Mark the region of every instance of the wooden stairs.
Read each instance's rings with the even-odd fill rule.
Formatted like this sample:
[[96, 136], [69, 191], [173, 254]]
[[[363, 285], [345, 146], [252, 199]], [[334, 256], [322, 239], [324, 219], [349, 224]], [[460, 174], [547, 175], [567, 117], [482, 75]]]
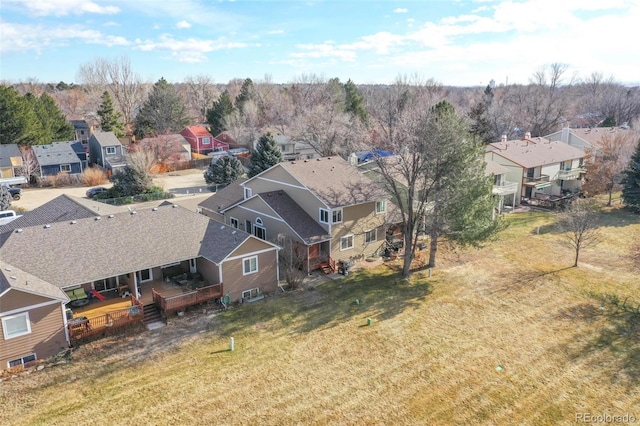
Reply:
[[162, 315], [160, 311], [155, 304], [151, 303], [151, 304], [144, 305], [143, 310], [144, 315], [143, 322], [146, 325], [156, 322], [164, 321]]

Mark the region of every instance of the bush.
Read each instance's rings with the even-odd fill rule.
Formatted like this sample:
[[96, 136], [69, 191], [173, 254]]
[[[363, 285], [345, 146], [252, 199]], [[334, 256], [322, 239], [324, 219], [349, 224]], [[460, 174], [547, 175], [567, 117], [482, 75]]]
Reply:
[[79, 179], [77, 176], [73, 176], [66, 172], [61, 172], [54, 176], [48, 176], [44, 178], [41, 182], [41, 186], [46, 187], [52, 187], [54, 188], [70, 186], [78, 183]]
[[101, 169], [97, 167], [89, 167], [84, 170], [81, 177], [81, 181], [84, 185], [92, 187], [100, 185], [105, 184], [108, 180], [106, 173]]

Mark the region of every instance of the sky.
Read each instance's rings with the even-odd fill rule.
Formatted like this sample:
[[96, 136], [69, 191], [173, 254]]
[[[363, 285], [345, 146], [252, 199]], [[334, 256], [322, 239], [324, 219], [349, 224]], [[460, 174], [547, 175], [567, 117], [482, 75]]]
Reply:
[[0, 80], [15, 82], [33, 79], [43, 82], [78, 82], [77, 73], [81, 66], [98, 58], [113, 60], [126, 55], [137, 74], [145, 81], [153, 82], [163, 77], [170, 82], [179, 82], [190, 76], [207, 75], [221, 85], [237, 78], [278, 83], [288, 83], [310, 77], [350, 79], [357, 84], [390, 84], [399, 78], [433, 79], [442, 84], [453, 86], [485, 86], [491, 82], [527, 84], [534, 72], [555, 62], [567, 65], [566, 82], [573, 78], [587, 78], [595, 72], [625, 84], [640, 83], [640, 43], [632, 36], [640, 23], [640, 0], [406, 0], [402, 1], [328, 0], [293, 1], [275, 0], [250, 1], [238, 0], [0, 0]]

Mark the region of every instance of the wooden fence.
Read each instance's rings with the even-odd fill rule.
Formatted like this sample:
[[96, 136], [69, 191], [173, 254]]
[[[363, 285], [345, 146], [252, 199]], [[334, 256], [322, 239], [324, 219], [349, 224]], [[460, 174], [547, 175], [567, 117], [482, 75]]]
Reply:
[[165, 316], [171, 313], [179, 311], [191, 306], [203, 303], [223, 297], [222, 296], [222, 283], [212, 285], [196, 289], [180, 295], [166, 297], [152, 289], [152, 296], [155, 304], [162, 312]]
[[130, 296], [131, 300], [131, 306], [127, 308], [111, 311], [99, 316], [90, 318], [84, 317], [76, 318], [69, 320], [67, 325], [72, 343], [93, 336], [110, 334], [119, 329], [130, 324], [143, 321], [144, 315], [143, 306], [141, 302], [133, 296]]

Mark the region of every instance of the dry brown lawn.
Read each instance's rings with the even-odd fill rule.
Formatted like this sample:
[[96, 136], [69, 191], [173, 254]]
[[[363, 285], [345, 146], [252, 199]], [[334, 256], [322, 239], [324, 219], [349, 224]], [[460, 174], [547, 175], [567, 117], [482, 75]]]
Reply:
[[[602, 216], [604, 240], [599, 246], [582, 251], [579, 268], [571, 268], [573, 255], [552, 227], [553, 214], [533, 212], [508, 216], [510, 226], [497, 241], [480, 250], [442, 251], [440, 265], [429, 278], [424, 270], [407, 282], [385, 265], [309, 289], [282, 294], [222, 312], [214, 313], [193, 312], [160, 330], [100, 340], [76, 349], [71, 363], [0, 383], [0, 425], [111, 424], [115, 425], [334, 424], [484, 424], [507, 425], [575, 424], [577, 413], [632, 415], [640, 422], [640, 315], [628, 307], [640, 305], [640, 273], [626, 256], [632, 243], [640, 239], [640, 218], [612, 208]], [[235, 352], [228, 351], [230, 336], [235, 338]]]

